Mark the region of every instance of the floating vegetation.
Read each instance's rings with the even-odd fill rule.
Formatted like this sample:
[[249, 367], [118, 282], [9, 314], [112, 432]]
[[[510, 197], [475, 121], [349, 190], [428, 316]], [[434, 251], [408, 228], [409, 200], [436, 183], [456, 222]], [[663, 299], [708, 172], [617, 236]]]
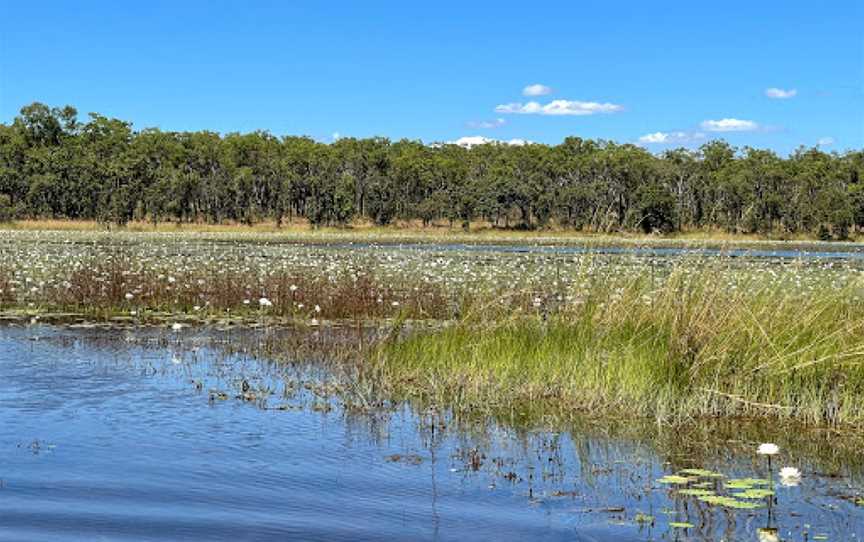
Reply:
[[741, 478], [739, 479], [730, 479], [725, 482], [723, 486], [727, 489], [738, 490], [747, 490], [759, 486], [771, 486], [771, 481], [766, 479], [746, 478]]
[[358, 336], [355, 353], [366, 361], [357, 377], [392, 400], [415, 399], [461, 413], [519, 415], [530, 410], [570, 416], [581, 411], [649, 417], [671, 425], [701, 417], [764, 417], [793, 419], [811, 424], [864, 425], [864, 374], [859, 370], [864, 359], [864, 261], [751, 257], [745, 252], [694, 253], [674, 258], [655, 253], [604, 253], [589, 245], [528, 247], [376, 246], [340, 236], [338, 245], [303, 243], [304, 238], [232, 234], [52, 232], [5, 231], [0, 245], [0, 314], [24, 325], [56, 320], [83, 325], [97, 321], [130, 327], [154, 322], [181, 337], [197, 325], [324, 328], [339, 324], [359, 327], [368, 322], [392, 331], [385, 340], [371, 345]]
[[697, 499], [708, 504], [734, 509], [739, 509], [750, 510], [759, 508], [763, 505], [757, 503], [739, 500], [735, 498], [727, 496], [707, 495]]
[[699, 497], [715, 495], [716, 493], [711, 490], [696, 488], [686, 488], [678, 491], [679, 494], [683, 495]]
[[689, 483], [694, 480], [687, 477], [675, 475], [667, 475], [657, 480], [657, 483], [664, 484], [680, 485], [684, 485]]
[[634, 516], [634, 522], [642, 524], [653, 524], [655, 520], [654, 516], [640, 512]]
[[733, 493], [732, 496], [743, 499], [762, 499], [774, 495], [774, 491], [766, 489], [757, 489], [749, 489], [745, 491]]
[[683, 529], [693, 528], [695, 526], [691, 523], [687, 522], [671, 522], [668, 524], [670, 528]]
[[[660, 483], [676, 486], [687, 486], [674, 489], [676, 495], [695, 498], [700, 501], [710, 505], [723, 507], [731, 509], [750, 510], [761, 507], [763, 505], [752, 501], [766, 498], [774, 495], [774, 491], [763, 487], [772, 484], [768, 480], [753, 478], [744, 478], [730, 479], [722, 485], [725, 490], [733, 490], [729, 495], [718, 494], [716, 490], [711, 489], [718, 479], [726, 477], [722, 473], [696, 468], [690, 468], [679, 471], [679, 473], [691, 476], [667, 475], [656, 481]], [[698, 478], [709, 478], [715, 481], [703, 482], [698, 482]]]
[[679, 474], [686, 476], [692, 476], [708, 478], [721, 478], [725, 476], [723, 474], [704, 469], [694, 468], [690, 468], [686, 469], [679, 470]]

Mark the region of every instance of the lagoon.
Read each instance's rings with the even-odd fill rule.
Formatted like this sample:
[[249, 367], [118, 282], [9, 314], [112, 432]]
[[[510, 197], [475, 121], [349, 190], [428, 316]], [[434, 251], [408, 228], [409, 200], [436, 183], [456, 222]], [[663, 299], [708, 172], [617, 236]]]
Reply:
[[[852, 540], [864, 536], [864, 464], [855, 442], [830, 431], [741, 422], [723, 426], [673, 430], [624, 419], [587, 419], [562, 425], [494, 419], [463, 419], [408, 403], [357, 410], [337, 390], [341, 377], [326, 366], [303, 359], [272, 361], [254, 346], [294, 331], [188, 328], [177, 334], [165, 329], [86, 329], [35, 324], [0, 327], [0, 540], [467, 540], [759, 540], [759, 529], [776, 528], [781, 540]], [[688, 468], [706, 469], [729, 478], [765, 477], [765, 463], [754, 453], [759, 442], [769, 439], [781, 445], [780, 463], [799, 467], [805, 475], [798, 487], [785, 487], [773, 480], [776, 502], [756, 498], [756, 508], [743, 510], [707, 504], [661, 481]]]

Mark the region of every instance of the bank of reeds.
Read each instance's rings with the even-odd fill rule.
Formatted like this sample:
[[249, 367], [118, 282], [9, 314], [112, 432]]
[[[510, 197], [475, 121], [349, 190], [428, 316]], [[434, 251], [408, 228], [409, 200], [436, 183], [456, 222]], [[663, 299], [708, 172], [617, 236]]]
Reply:
[[8, 309], [28, 309], [41, 312], [68, 311], [95, 317], [135, 314], [145, 318], [148, 313], [248, 316], [263, 319], [273, 318], [320, 319], [384, 319], [400, 316], [416, 319], [444, 319], [450, 317], [453, 308], [442, 288], [434, 284], [395, 283], [381, 279], [373, 273], [361, 271], [334, 276], [325, 273], [279, 272], [265, 274], [227, 269], [197, 270], [172, 274], [140, 269], [132, 260], [115, 259], [107, 261], [91, 261], [62, 272], [65, 278], [48, 284], [16, 281], [12, 270], [0, 269], [0, 307]]
[[733, 280], [719, 269], [684, 261], [664, 276], [586, 276], [580, 288], [538, 302], [529, 310], [515, 310], [511, 304], [494, 300], [475, 305], [453, 326], [384, 343], [366, 372], [396, 398], [411, 398], [464, 411], [497, 413], [537, 411], [614, 413], [652, 417], [668, 423], [698, 417], [774, 417], [823, 424], [864, 425], [864, 310], [861, 279], [840, 288], [827, 284], [822, 288], [801, 290], [777, 281], [763, 281], [757, 273]]

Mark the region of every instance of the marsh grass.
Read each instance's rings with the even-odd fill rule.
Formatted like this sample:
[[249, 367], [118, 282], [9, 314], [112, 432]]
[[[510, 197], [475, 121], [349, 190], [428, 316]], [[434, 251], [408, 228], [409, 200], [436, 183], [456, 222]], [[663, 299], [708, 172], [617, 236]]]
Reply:
[[632, 414], [672, 422], [698, 417], [754, 416], [793, 419], [815, 423], [864, 425], [864, 311], [860, 302], [861, 280], [840, 289], [827, 285], [817, 290], [800, 291], [776, 282], [763, 282], [756, 273], [730, 279], [720, 268], [683, 261], [664, 276], [586, 277], [584, 288], [566, 293], [569, 302], [517, 311], [512, 304], [491, 301], [473, 308], [459, 322], [440, 330], [382, 344], [369, 371], [396, 396], [450, 406], [458, 410], [493, 412], [544, 409]]
[[297, 244], [236, 235], [39, 232], [10, 232], [0, 243], [0, 317], [12, 311], [24, 321], [51, 313], [79, 313], [90, 319], [125, 319], [130, 325], [150, 319], [158, 324], [232, 321], [260, 325], [350, 323], [393, 327], [376, 338], [377, 347], [358, 339], [356, 379], [364, 397], [405, 398], [440, 409], [527, 418], [548, 415], [564, 417], [573, 412], [616, 413], [673, 422], [698, 417], [750, 416], [800, 420], [810, 423], [864, 426], [862, 362], [864, 358], [864, 278], [858, 260], [772, 259], [717, 254], [674, 257], [603, 254], [556, 254], [459, 250], [406, 250], [399, 247]]
[[[716, 228], [687, 230], [666, 235], [620, 232], [607, 233], [578, 230], [553, 225], [538, 230], [521, 230], [501, 228], [484, 221], [473, 221], [467, 229], [441, 221], [424, 226], [420, 221], [397, 221], [387, 226], [380, 226], [366, 220], [357, 220], [343, 226], [314, 227], [304, 220], [297, 219], [278, 225], [273, 221], [264, 221], [251, 225], [228, 222], [216, 224], [197, 222], [186, 223], [164, 222], [154, 225], [150, 222], [133, 221], [124, 226], [111, 226], [94, 221], [82, 220], [43, 219], [39, 220], [22, 220], [0, 224], [0, 231], [54, 231], [63, 232], [181, 234], [222, 234], [259, 235], [312, 242], [331, 239], [348, 239], [356, 241], [389, 242], [511, 242], [601, 243], [605, 245], [660, 244], [686, 245], [691, 243], [720, 245], [731, 243], [735, 244], [789, 242], [820, 242], [819, 236], [802, 233], [769, 235], [736, 233]], [[850, 241], [823, 243], [829, 245], [840, 245], [862, 240], [861, 235], [853, 235]]]
[[[363, 271], [338, 277], [297, 272], [280, 272], [266, 275], [232, 270], [219, 270], [182, 272], [169, 275], [152, 270], [142, 270], [133, 261], [120, 257], [102, 261], [87, 261], [68, 272], [65, 279], [51, 288], [37, 286], [41, 310], [75, 311], [91, 316], [135, 313], [145, 317], [147, 313], [184, 313], [249, 315], [263, 318], [381, 319], [399, 316], [415, 319], [441, 319], [450, 317], [451, 306], [441, 287], [435, 284], [395, 284], [381, 280], [372, 273]], [[0, 303], [15, 306], [16, 300], [11, 293], [14, 273], [0, 268]], [[260, 302], [263, 297], [273, 303], [263, 308]]]

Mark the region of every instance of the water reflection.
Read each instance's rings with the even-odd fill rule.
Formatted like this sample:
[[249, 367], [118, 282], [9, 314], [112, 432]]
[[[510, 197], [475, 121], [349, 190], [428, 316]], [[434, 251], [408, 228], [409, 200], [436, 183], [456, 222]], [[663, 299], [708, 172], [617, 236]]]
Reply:
[[[254, 331], [78, 330], [35, 326], [0, 328], [0, 540], [108, 538], [233, 539], [299, 539], [694, 540], [843, 540], [863, 536], [861, 459], [859, 437], [820, 430], [739, 421], [706, 423], [675, 429], [627, 419], [576, 419], [556, 427], [547, 420], [459, 419], [426, 406], [404, 404], [378, 408], [347, 408], [342, 396], [347, 376], [322, 363], [274, 363], [255, 356], [270, 343], [290, 340], [291, 330]], [[758, 442], [778, 442], [784, 464], [794, 464], [804, 473], [798, 486], [770, 485], [773, 494], [752, 500], [754, 507], [741, 509], [709, 503], [676, 485], [658, 482], [669, 476], [693, 477], [685, 487], [727, 496], [740, 490], [725, 487], [732, 480], [764, 478], [766, 466], [755, 453]], [[339, 337], [318, 337], [325, 343], [338, 343]]]

